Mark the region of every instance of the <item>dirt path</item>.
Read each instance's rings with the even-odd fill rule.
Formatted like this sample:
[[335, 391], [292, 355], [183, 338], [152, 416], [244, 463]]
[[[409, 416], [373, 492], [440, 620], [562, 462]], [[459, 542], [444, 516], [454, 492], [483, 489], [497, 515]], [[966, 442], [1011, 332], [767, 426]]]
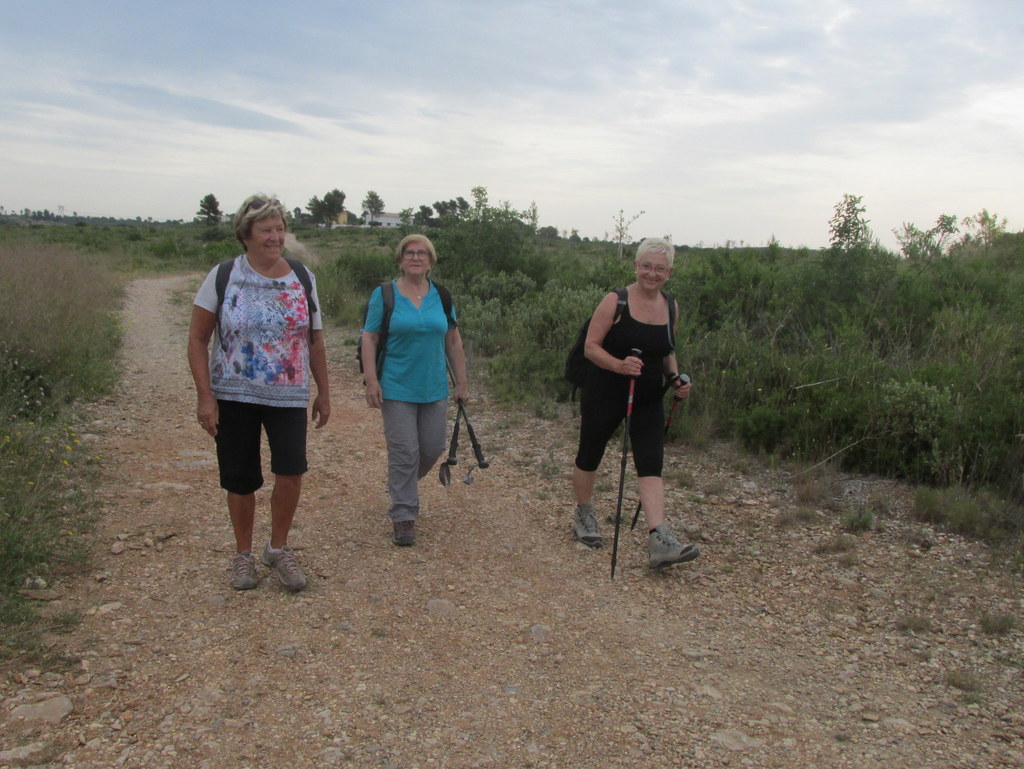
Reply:
[[[984, 633], [981, 615], [1021, 616], [1021, 582], [992, 567], [984, 547], [915, 527], [901, 512], [902, 489], [890, 484], [848, 480], [843, 495], [878, 494], [896, 501], [881, 530], [836, 553], [837, 514], [794, 520], [793, 490], [785, 475], [718, 452], [670, 448], [670, 509], [685, 512], [693, 535], [704, 540], [702, 559], [659, 575], [647, 572], [641, 534], [624, 533], [617, 580], [608, 579], [609, 553], [585, 549], [569, 539], [569, 473], [576, 423], [568, 411], [553, 423], [502, 412], [478, 397], [470, 411], [493, 465], [470, 486], [426, 482], [418, 545], [406, 550], [391, 546], [385, 517], [384, 450], [378, 413], [365, 407], [344, 333], [331, 329], [333, 414], [329, 427], [311, 434], [311, 465], [292, 541], [312, 579], [308, 590], [292, 596], [267, 579], [251, 592], [229, 590], [226, 569], [232, 542], [210, 442], [193, 419], [194, 397], [183, 354], [188, 308], [196, 277], [135, 280], [128, 292], [125, 380], [93, 425], [106, 466], [95, 568], [88, 577], [56, 587], [63, 597], [47, 605], [50, 612], [79, 611], [84, 621], [52, 642], [78, 662], [70, 672], [14, 671], [0, 685], [0, 767], [27, 764], [87, 768], [424, 767], [947, 767], [1024, 766], [1024, 643], [1020, 622], [1005, 636]], [[614, 510], [617, 462], [606, 460], [601, 504]], [[258, 532], [267, 536], [266, 492], [259, 493]]]

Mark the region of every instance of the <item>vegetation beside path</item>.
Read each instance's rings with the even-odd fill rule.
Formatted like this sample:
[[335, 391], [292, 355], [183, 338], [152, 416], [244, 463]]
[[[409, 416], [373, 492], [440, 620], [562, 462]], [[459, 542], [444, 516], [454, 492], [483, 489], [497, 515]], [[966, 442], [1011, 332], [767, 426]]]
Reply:
[[[682, 306], [680, 361], [699, 386], [674, 421], [672, 439], [697, 447], [732, 439], [768, 463], [797, 460], [815, 468], [807, 477], [832, 469], [878, 474], [919, 484], [914, 514], [923, 522], [985, 539], [1020, 567], [1024, 538], [1022, 463], [1024, 459], [1024, 345], [1024, 234], [1006, 232], [1005, 223], [986, 211], [963, 220], [943, 216], [926, 232], [908, 224], [900, 235], [903, 254], [888, 252], [871, 236], [859, 198], [848, 196], [836, 207], [830, 246], [820, 249], [738, 245], [678, 245], [676, 269], [668, 286]], [[34, 650], [38, 628], [21, 590], [41, 586], [82, 561], [88, 548], [90, 474], [102, 459], [92, 455], [81, 406], [108, 393], [116, 378], [121, 329], [117, 311], [123, 276], [204, 270], [239, 250], [225, 225], [136, 223], [98, 226], [83, 223], [4, 226], [0, 264], [11, 288], [0, 311], [0, 620], [3, 657]], [[489, 203], [485, 189], [475, 188], [473, 204], [454, 208], [423, 226], [442, 255], [435, 276], [452, 288], [475, 370], [495, 396], [552, 418], [570, 393], [559, 372], [577, 326], [608, 289], [631, 280], [630, 260], [618, 258], [618, 242], [585, 239], [537, 224], [537, 213]], [[334, 344], [351, 344], [367, 294], [379, 280], [393, 275], [392, 248], [413, 226], [396, 228], [299, 229], [297, 236], [316, 255], [322, 307], [338, 332]], [[876, 511], [866, 504], [841, 511], [853, 531], [880, 526]], [[47, 626], [75, 620], [58, 616]]]

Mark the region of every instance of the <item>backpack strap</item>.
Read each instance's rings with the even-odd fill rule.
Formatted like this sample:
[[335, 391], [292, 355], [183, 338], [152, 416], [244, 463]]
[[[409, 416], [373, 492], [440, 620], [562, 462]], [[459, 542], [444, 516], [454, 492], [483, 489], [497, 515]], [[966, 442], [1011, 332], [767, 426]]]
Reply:
[[394, 285], [392, 281], [388, 280], [380, 283], [383, 307], [379, 335], [382, 341], [386, 339], [388, 333], [391, 317], [393, 313], [395, 302]]
[[676, 303], [673, 296], [662, 290], [661, 293], [668, 304], [669, 323], [667, 329], [669, 344], [673, 351], [675, 350], [674, 328], [676, 321]]
[[615, 292], [618, 298], [613, 318], [613, 325], [618, 322], [628, 304], [628, 292], [627, 288], [623, 287], [615, 290]]
[[429, 281], [437, 290], [439, 294], [445, 314], [448, 320], [449, 328], [457, 328], [457, 323], [453, 316], [453, 302], [451, 292], [443, 285], [432, 280]]
[[215, 285], [217, 299], [216, 310], [215, 314], [218, 334], [218, 338], [223, 348], [224, 345], [223, 336], [221, 332], [220, 324], [221, 320], [221, 309], [225, 298], [226, 288], [237, 257], [233, 257], [218, 263]]

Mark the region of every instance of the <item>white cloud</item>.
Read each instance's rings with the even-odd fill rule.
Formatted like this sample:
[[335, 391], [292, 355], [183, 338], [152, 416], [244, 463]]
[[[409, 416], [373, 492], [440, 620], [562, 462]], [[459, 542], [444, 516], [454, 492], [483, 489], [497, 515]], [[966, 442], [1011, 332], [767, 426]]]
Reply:
[[7, 9], [1, 34], [0, 203], [13, 208], [53, 208], [156, 218], [190, 218], [200, 197], [213, 191], [226, 205], [256, 189], [277, 192], [292, 207], [337, 186], [357, 201], [374, 188], [392, 211], [462, 195], [478, 184], [520, 209], [537, 201], [542, 223], [601, 237], [618, 210], [646, 211], [634, 231], [672, 235], [679, 242], [767, 241], [773, 234], [786, 244], [823, 245], [832, 207], [845, 192], [862, 195], [875, 231], [890, 245], [889, 230], [908, 220], [927, 226], [940, 212], [965, 216], [988, 206], [1020, 227], [1018, 183], [1024, 124], [1024, 59], [1019, 52], [1024, 16], [1011, 0], [781, 0], [771, 3], [662, 0], [629, 7], [608, 1], [524, 0], [494, 4], [447, 0], [340, 7], [322, 0], [287, 7], [256, 1], [220, 7], [184, 0], [170, 7], [128, 2], [81, 5], [41, 0]]

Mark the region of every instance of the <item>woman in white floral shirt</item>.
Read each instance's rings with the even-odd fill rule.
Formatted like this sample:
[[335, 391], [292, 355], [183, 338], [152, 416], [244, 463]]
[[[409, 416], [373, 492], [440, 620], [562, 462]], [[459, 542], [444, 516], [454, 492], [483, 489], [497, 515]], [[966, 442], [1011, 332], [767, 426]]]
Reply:
[[287, 214], [280, 201], [256, 194], [245, 201], [234, 218], [234, 232], [246, 252], [210, 271], [195, 297], [188, 340], [188, 360], [197, 391], [197, 416], [200, 426], [215, 438], [222, 487], [227, 491], [228, 509], [236, 542], [236, 552], [231, 561], [231, 585], [236, 589], [252, 589], [258, 583], [255, 557], [252, 552], [257, 489], [263, 485], [260, 454], [261, 430], [267, 433], [275, 482], [270, 501], [271, 523], [270, 539], [261, 556], [262, 563], [272, 569], [282, 586], [293, 591], [305, 588], [306, 579], [286, 541], [300, 497], [302, 478], [307, 469], [306, 449], [307, 419], [312, 379], [317, 388], [310, 415], [319, 429], [331, 415], [327, 367], [315, 279], [301, 264], [283, 258]]

